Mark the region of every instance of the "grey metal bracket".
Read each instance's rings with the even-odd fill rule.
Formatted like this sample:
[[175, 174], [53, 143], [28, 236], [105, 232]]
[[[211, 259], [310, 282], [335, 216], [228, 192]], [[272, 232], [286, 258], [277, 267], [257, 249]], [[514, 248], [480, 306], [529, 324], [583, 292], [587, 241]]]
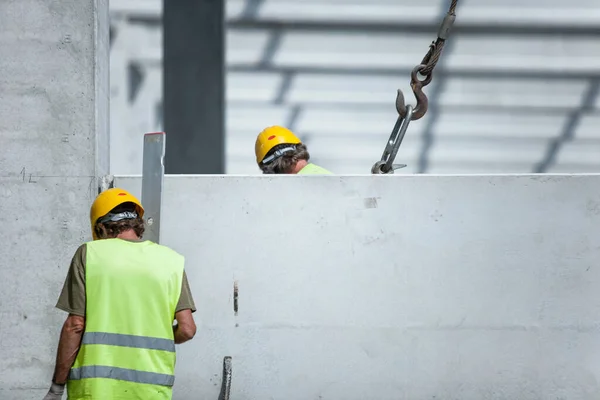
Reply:
[[156, 133], [149, 133], [144, 135], [143, 159], [142, 182], [142, 197], [141, 201], [145, 211], [144, 216], [146, 224], [146, 230], [143, 238], [159, 244], [160, 234], [160, 223], [164, 174], [164, 161], [166, 141], [166, 134], [163, 132]]

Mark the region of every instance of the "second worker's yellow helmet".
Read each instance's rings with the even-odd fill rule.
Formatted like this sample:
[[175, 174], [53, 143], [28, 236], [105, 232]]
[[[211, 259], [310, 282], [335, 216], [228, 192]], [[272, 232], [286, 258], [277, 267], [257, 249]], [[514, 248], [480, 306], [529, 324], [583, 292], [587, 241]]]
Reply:
[[300, 144], [301, 140], [292, 132], [287, 128], [280, 126], [271, 126], [266, 128], [258, 134], [255, 145], [256, 160], [259, 165], [272, 148], [280, 144]]

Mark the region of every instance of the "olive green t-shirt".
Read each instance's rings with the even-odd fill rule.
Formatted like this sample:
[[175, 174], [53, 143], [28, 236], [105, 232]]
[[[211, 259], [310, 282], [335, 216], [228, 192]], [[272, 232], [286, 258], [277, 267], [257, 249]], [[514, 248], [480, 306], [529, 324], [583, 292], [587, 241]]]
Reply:
[[[56, 305], [57, 308], [74, 315], [85, 317], [86, 309], [85, 267], [86, 263], [86, 245], [82, 244], [76, 251], [72, 259], [63, 288]], [[175, 312], [188, 309], [195, 313], [196, 310], [187, 278], [186, 274], [184, 269], [182, 280], [182, 285], [180, 297]]]

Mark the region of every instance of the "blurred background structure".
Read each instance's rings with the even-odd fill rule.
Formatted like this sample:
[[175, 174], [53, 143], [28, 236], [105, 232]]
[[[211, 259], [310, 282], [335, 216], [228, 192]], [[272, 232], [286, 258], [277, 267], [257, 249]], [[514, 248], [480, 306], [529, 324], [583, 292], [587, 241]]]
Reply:
[[[308, 145], [313, 161], [339, 174], [367, 174], [379, 158], [396, 119], [394, 103], [397, 88], [402, 89], [411, 105], [415, 102], [409, 87], [410, 70], [422, 60], [448, 7], [448, 1], [348, 0], [225, 0], [225, 144], [223, 151], [225, 174], [259, 174], [253, 158], [255, 135], [267, 125], [282, 124], [295, 131]], [[600, 6], [596, 0], [559, 1], [555, 0], [464, 0], [459, 3], [456, 23], [435, 72], [433, 81], [425, 90], [431, 102], [427, 116], [411, 123], [396, 161], [409, 164], [395, 173], [461, 173], [600, 172]], [[111, 173], [141, 174], [142, 133], [163, 130], [163, 97], [162, 0], [111, 0]], [[194, 47], [202, 38], [190, 37], [187, 46]], [[203, 91], [190, 85], [190, 90]]]

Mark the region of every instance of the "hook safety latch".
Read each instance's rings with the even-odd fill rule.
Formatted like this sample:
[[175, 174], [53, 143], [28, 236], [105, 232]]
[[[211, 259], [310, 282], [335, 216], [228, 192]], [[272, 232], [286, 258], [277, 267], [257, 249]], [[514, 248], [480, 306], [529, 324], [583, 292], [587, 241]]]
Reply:
[[412, 106], [406, 105], [403, 113], [400, 113], [389, 139], [384, 150], [380, 161], [376, 162], [371, 169], [372, 174], [393, 174], [394, 170], [406, 167], [406, 164], [393, 164], [396, 156], [414, 112]]

